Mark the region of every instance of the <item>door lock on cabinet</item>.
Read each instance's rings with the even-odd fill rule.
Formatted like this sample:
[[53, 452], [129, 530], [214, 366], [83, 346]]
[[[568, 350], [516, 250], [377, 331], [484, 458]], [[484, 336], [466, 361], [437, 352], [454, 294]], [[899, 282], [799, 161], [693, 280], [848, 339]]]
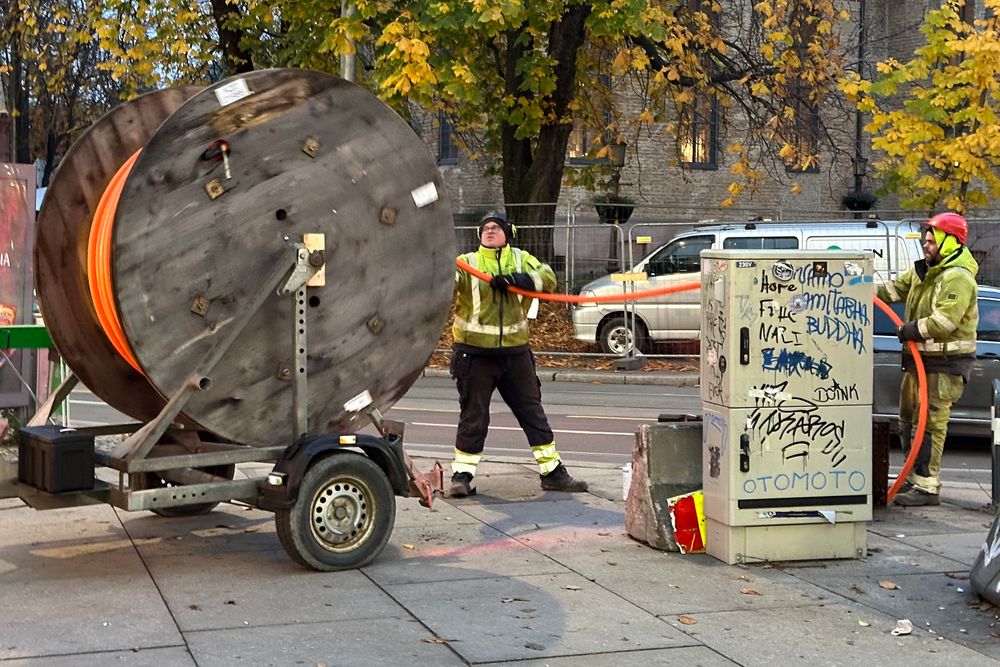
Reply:
[[750, 451], [749, 434], [743, 434], [740, 438], [740, 472], [747, 473], [750, 471]]

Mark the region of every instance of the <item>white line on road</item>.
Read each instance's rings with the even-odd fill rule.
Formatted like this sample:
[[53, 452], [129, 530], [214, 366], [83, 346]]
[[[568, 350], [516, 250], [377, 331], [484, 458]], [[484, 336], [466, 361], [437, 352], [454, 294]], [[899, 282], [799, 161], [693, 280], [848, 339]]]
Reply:
[[[633, 437], [635, 433], [629, 432], [613, 432], [595, 431], [567, 430], [553, 429], [553, 433], [592, 435], [625, 436]], [[409, 425], [414, 426], [441, 427], [457, 429], [457, 425], [453, 424], [430, 423], [422, 422], [410, 422]], [[490, 426], [490, 430], [521, 431], [521, 427]]]
[[564, 418], [573, 419], [595, 419], [618, 420], [622, 420], [635, 422], [650, 421], [656, 421], [657, 417], [649, 416], [628, 417], [624, 416], [612, 416], [590, 415], [563, 415]]
[[[631, 455], [627, 453], [589, 452], [560, 449], [559, 450], [560, 455], [590, 457], [627, 458]], [[408, 443], [403, 446], [409, 454], [417, 453], [418, 448], [428, 448], [435, 451], [441, 450], [450, 453], [454, 451], [454, 445], [442, 445], [430, 443]], [[502, 453], [525, 454], [530, 456], [530, 451], [528, 447], [515, 448], [487, 446], [484, 450], [484, 454], [495, 454]]]

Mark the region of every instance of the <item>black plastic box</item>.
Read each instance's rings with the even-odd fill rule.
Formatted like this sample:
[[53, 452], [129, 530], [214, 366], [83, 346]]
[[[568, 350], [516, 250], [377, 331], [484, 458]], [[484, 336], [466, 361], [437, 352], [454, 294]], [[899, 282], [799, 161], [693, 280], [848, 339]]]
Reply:
[[95, 483], [94, 470], [94, 436], [70, 428], [48, 425], [22, 428], [19, 433], [19, 459], [18, 476], [20, 481], [46, 492], [57, 493], [92, 489]]

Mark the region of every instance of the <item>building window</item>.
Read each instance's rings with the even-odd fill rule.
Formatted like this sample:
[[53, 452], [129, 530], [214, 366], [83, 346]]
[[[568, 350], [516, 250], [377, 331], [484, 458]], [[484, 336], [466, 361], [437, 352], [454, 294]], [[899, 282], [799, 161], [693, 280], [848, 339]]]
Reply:
[[453, 165], [458, 163], [458, 148], [454, 138], [454, 127], [446, 116], [440, 112], [439, 117], [438, 163], [441, 165]]
[[[606, 128], [611, 123], [612, 115], [610, 109], [601, 97], [602, 93], [611, 88], [611, 77], [607, 74], [598, 74], [599, 90], [594, 94], [587, 97], [593, 106], [591, 110], [591, 117], [587, 119], [575, 118], [567, 145], [567, 156], [570, 164], [585, 164], [606, 163], [607, 159], [595, 159], [588, 157], [599, 145], [594, 142], [598, 137], [602, 137], [601, 144], [606, 145], [613, 143], [613, 139], [606, 134]], [[600, 122], [604, 126], [599, 129], [592, 125], [596, 122]], [[581, 86], [586, 85], [581, 82]]]
[[698, 169], [717, 169], [717, 99], [707, 95], [698, 95], [695, 100], [681, 109], [678, 138], [681, 159], [686, 167]]

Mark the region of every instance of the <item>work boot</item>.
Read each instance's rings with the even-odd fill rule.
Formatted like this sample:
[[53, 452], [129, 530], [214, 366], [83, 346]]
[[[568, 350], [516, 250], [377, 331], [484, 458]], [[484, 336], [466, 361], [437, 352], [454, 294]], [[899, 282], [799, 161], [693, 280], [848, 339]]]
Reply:
[[909, 507], [933, 505], [940, 505], [940, 495], [929, 493], [912, 486], [909, 490], [897, 494], [894, 499], [894, 504]]
[[451, 481], [452, 481], [449, 491], [448, 497], [465, 497], [476, 494], [476, 489], [472, 487], [473, 475], [467, 472], [458, 472], [453, 474]]
[[548, 474], [540, 476], [541, 482], [541, 488], [546, 491], [551, 490], [569, 492], [583, 492], [587, 491], [589, 487], [587, 481], [574, 479], [568, 472], [564, 465], [560, 462], [558, 466]]

